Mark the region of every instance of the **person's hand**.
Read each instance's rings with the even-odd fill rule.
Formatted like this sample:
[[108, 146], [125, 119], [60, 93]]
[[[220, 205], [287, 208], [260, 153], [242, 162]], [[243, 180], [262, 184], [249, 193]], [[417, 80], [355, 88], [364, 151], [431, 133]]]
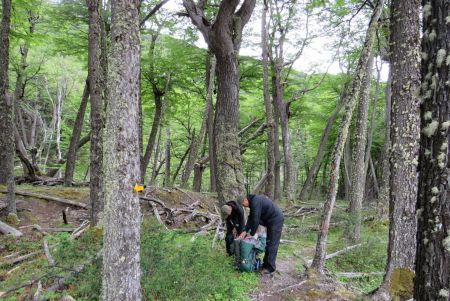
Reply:
[[238, 239], [241, 240], [245, 238], [247, 234], [248, 233], [244, 231], [239, 235]]
[[236, 238], [237, 236], [237, 232], [236, 228], [233, 228], [232, 233], [233, 237]]

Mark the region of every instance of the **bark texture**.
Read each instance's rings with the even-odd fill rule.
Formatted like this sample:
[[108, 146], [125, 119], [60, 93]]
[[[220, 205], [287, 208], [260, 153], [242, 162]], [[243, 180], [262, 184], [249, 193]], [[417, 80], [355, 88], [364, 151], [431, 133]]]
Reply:
[[89, 15], [88, 58], [88, 73], [89, 89], [91, 108], [90, 117], [91, 129], [90, 160], [90, 188], [91, 210], [91, 221], [95, 226], [99, 221], [99, 215], [103, 210], [104, 204], [103, 181], [103, 140], [104, 118], [104, 111], [103, 92], [105, 89], [106, 80], [105, 76], [106, 68], [106, 53], [102, 46], [104, 31], [102, 27], [103, 20], [100, 13], [102, 0], [87, 0]]
[[360, 93], [360, 99], [358, 109], [358, 114], [356, 122], [355, 140], [355, 144], [353, 148], [352, 163], [352, 176], [351, 174], [352, 182], [350, 196], [350, 226], [348, 230], [348, 237], [355, 241], [359, 241], [361, 237], [361, 213], [365, 187], [366, 172], [365, 165], [365, 157], [367, 132], [369, 100], [370, 84], [372, 75], [373, 61], [373, 55], [371, 55], [367, 63], [366, 69]]
[[334, 147], [331, 162], [331, 167], [329, 189], [327, 199], [324, 205], [323, 212], [321, 218], [320, 230], [316, 246], [316, 249], [311, 268], [315, 269], [318, 273], [323, 274], [326, 254], [327, 240], [332, 212], [336, 199], [337, 190], [339, 181], [339, 169], [345, 142], [347, 137], [352, 115], [355, 105], [362, 83], [366, 71], [366, 67], [373, 47], [376, 31], [378, 27], [378, 23], [382, 10], [384, 4], [384, 0], [380, 0], [374, 10], [368, 28], [364, 44], [358, 63], [352, 85], [348, 95], [349, 99], [345, 101], [346, 105], [344, 114], [336, 141]]
[[265, 193], [270, 199], [274, 199], [274, 192], [275, 186], [274, 182], [275, 162], [275, 155], [274, 151], [275, 147], [274, 138], [275, 140], [273, 110], [270, 95], [269, 83], [268, 54], [268, 26], [267, 21], [268, 5], [267, 1], [264, 1], [264, 8], [262, 14], [261, 32], [262, 38], [261, 44], [262, 52], [263, 87], [263, 93], [267, 125], [267, 148], [266, 152], [267, 156], [267, 167], [265, 185]]
[[403, 1], [395, 0], [391, 2], [391, 38], [390, 43], [391, 51], [392, 85], [392, 100], [391, 133], [392, 151], [390, 161], [390, 185], [389, 222], [390, 220], [388, 251], [388, 259], [386, 267], [385, 282], [389, 283], [391, 276], [395, 269], [402, 268], [413, 269], [414, 265], [416, 238], [416, 222], [415, 209], [417, 196], [418, 174], [417, 169], [420, 131], [419, 108], [420, 66], [420, 45], [419, 32], [420, 19], [419, 15], [420, 1], [416, 0]]
[[140, 180], [140, 155], [139, 142], [136, 136], [139, 129], [139, 96], [140, 90], [139, 83], [140, 63], [139, 0], [113, 0], [111, 4], [112, 17], [111, 28], [111, 47], [108, 70], [108, 92], [109, 98], [107, 112], [104, 149], [104, 165], [105, 175], [104, 180], [105, 214], [102, 300], [141, 300], [140, 273], [140, 224], [141, 220], [139, 202], [139, 196], [133, 190], [133, 185]]
[[214, 23], [210, 23], [205, 15], [205, 2], [201, 2], [197, 5], [191, 0], [184, 0], [183, 4], [194, 25], [200, 30], [211, 51], [215, 54], [217, 62], [216, 69], [218, 80], [218, 91], [214, 123], [214, 133], [217, 169], [216, 175], [219, 203], [222, 204], [244, 194], [245, 190], [238, 134], [239, 108], [239, 78], [238, 55], [241, 43], [242, 31], [250, 17], [255, 5], [255, 0], [245, 0], [236, 12], [240, 1], [236, 0], [226, 1], [221, 1]]
[[[424, 54], [422, 62], [422, 88], [423, 102], [421, 106], [421, 123], [422, 133], [420, 147], [419, 167], [420, 171], [417, 211], [418, 222], [417, 245], [417, 255], [415, 265], [416, 270], [414, 299], [424, 301], [445, 301], [449, 299], [450, 283], [450, 208], [449, 167], [449, 145], [450, 137], [449, 133], [450, 101], [449, 75], [450, 33], [449, 21], [450, 1], [440, 0], [424, 2], [422, 53]], [[432, 38], [433, 32], [437, 33], [436, 37]]]
[[9, 80], [8, 76], [9, 54], [9, 37], [11, 18], [11, 0], [2, 0], [2, 25], [0, 33], [1, 44], [0, 45], [0, 184], [6, 184], [8, 189], [8, 194], [7, 198], [8, 202], [8, 213], [16, 213], [16, 205], [14, 191], [14, 156], [15, 152], [14, 127], [14, 103], [8, 92]]
[[64, 186], [72, 186], [73, 179], [76, 160], [76, 156], [81, 133], [86, 109], [89, 97], [89, 85], [87, 80], [84, 90], [79, 110], [78, 110], [73, 129], [68, 151], [66, 157], [66, 164], [64, 180]]

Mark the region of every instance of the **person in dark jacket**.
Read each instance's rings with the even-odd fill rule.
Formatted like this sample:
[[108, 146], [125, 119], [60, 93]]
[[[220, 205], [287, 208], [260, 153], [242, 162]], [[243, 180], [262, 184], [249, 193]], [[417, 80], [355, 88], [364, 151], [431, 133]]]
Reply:
[[250, 213], [244, 231], [240, 234], [239, 239], [243, 239], [247, 236], [254, 236], [259, 225], [265, 226], [267, 229], [267, 242], [262, 268], [263, 274], [270, 274], [276, 270], [276, 259], [284, 221], [284, 217], [281, 211], [272, 200], [265, 196], [261, 195], [253, 195], [251, 194], [246, 197], [239, 199], [243, 207], [250, 208]]
[[242, 208], [238, 205], [236, 201], [228, 201], [222, 208], [222, 215], [225, 220], [226, 224], [226, 228], [227, 230], [225, 238], [226, 244], [226, 249], [228, 254], [231, 255], [233, 254], [232, 247], [234, 240], [242, 233], [244, 226], [244, 213]]

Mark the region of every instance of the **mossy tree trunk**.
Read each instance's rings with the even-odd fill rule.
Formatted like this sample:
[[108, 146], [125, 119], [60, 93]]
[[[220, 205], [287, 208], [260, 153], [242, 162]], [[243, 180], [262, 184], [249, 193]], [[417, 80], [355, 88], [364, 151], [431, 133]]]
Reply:
[[420, 65], [420, 19], [419, 14], [420, 0], [412, 0], [404, 1], [394, 0], [391, 4], [391, 30], [390, 45], [392, 76], [391, 148], [390, 167], [390, 186], [389, 219], [390, 223], [389, 232], [388, 255], [384, 285], [388, 286], [393, 272], [397, 269], [405, 268], [412, 270], [414, 265], [416, 238], [416, 207], [418, 180], [417, 164], [418, 160], [420, 130], [419, 109]]
[[449, 37], [450, 33], [449, 21], [450, 3], [444, 0], [436, 0], [434, 1], [424, 1], [422, 52], [423, 56], [421, 74], [422, 72], [422, 89], [423, 101], [421, 107], [421, 121], [422, 135], [420, 143], [419, 170], [419, 186], [417, 211], [418, 223], [416, 269], [414, 299], [424, 301], [448, 301], [450, 289], [450, 217], [449, 158], [450, 93], [449, 83], [450, 43]]
[[194, 25], [199, 29], [217, 60], [216, 71], [218, 82], [218, 91], [214, 123], [214, 137], [216, 158], [216, 177], [219, 202], [222, 204], [237, 197], [245, 192], [238, 133], [239, 111], [239, 76], [238, 55], [241, 43], [243, 29], [252, 14], [255, 4], [255, 0], [245, 0], [237, 11], [236, 10], [239, 4], [239, 0], [221, 1], [219, 7], [217, 15], [213, 23], [210, 23], [205, 15], [205, 1], [200, 1], [196, 4], [191, 0], [184, 0], [183, 4]]
[[347, 236], [354, 241], [359, 241], [361, 237], [361, 213], [366, 181], [365, 157], [367, 134], [369, 99], [370, 87], [374, 57], [370, 55], [366, 68], [360, 93], [358, 109], [358, 113], [356, 121], [355, 140], [355, 144], [353, 148], [351, 175], [350, 205], [349, 206], [350, 218]]
[[103, 45], [104, 34], [106, 34], [102, 26], [103, 20], [100, 13], [102, 0], [87, 0], [89, 15], [88, 56], [88, 76], [90, 100], [91, 109], [90, 114], [91, 136], [90, 153], [90, 189], [91, 211], [91, 221], [94, 226], [99, 222], [99, 214], [103, 211], [104, 203], [103, 180], [103, 149], [104, 111], [104, 94], [106, 82], [105, 74], [107, 69], [107, 63], [105, 49]]
[[275, 185], [274, 181], [275, 165], [275, 145], [274, 141], [275, 137], [274, 128], [274, 122], [272, 103], [270, 97], [269, 80], [268, 57], [268, 34], [267, 15], [269, 7], [268, 6], [267, 0], [264, 0], [264, 8], [262, 14], [261, 32], [262, 38], [261, 44], [262, 52], [263, 83], [263, 93], [267, 125], [267, 142], [266, 146], [267, 164], [266, 178], [265, 189], [265, 193], [270, 199], [274, 200], [274, 193]]
[[339, 169], [344, 146], [348, 133], [354, 108], [362, 83], [366, 70], [367, 63], [371, 55], [379, 20], [382, 10], [384, 4], [384, 0], [380, 0], [374, 10], [368, 28], [364, 44], [357, 66], [356, 71], [348, 97], [345, 101], [346, 104], [342, 121], [335, 143], [331, 160], [331, 167], [329, 189], [327, 199], [324, 205], [323, 212], [321, 217], [320, 230], [316, 246], [316, 249], [311, 268], [323, 275], [324, 271], [328, 234], [332, 212], [336, 200], [337, 188], [339, 181]]
[[8, 92], [9, 80], [8, 76], [9, 54], [9, 38], [11, 19], [11, 0], [2, 0], [2, 18], [0, 36], [1, 41], [0, 48], [0, 184], [7, 185], [8, 193], [7, 197], [9, 213], [16, 213], [16, 206], [14, 190], [14, 158], [15, 152], [14, 129], [14, 102]]
[[140, 180], [140, 152], [138, 135], [139, 127], [139, 96], [140, 90], [139, 83], [140, 63], [139, 0], [113, 0], [111, 4], [112, 19], [111, 26], [111, 41], [107, 83], [109, 99], [107, 109], [106, 125], [104, 139], [104, 195], [105, 199], [104, 220], [104, 243], [102, 300], [141, 300], [140, 273], [140, 225], [141, 221], [139, 201], [139, 196], [133, 190], [133, 185]]

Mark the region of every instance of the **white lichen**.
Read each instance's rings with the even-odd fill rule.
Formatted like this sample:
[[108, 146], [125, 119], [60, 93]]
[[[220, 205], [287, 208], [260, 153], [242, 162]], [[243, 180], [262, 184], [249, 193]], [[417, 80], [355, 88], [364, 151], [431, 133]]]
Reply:
[[450, 236], [448, 236], [448, 237], [444, 239], [442, 243], [443, 243], [444, 248], [449, 252], [450, 252]]
[[428, 137], [432, 137], [435, 133], [437, 129], [439, 122], [435, 120], [434, 120], [428, 124], [423, 130], [423, 134]]
[[436, 62], [438, 69], [440, 66], [441, 68], [443, 61], [444, 63], [445, 57], [447, 53], [445, 49], [439, 49], [436, 56]]
[[450, 15], [446, 17], [446, 24], [450, 23]]
[[436, 202], [436, 197], [434, 196], [430, 199], [430, 203], [433, 204]]
[[450, 64], [450, 55], [448, 55], [446, 59], [446, 65], [449, 66]]
[[432, 119], [432, 112], [430, 111], [428, 111], [424, 113], [424, 119], [427, 120], [427, 121]]
[[425, 156], [430, 156], [431, 155], [431, 151], [429, 149], [425, 149]]
[[439, 292], [439, 297], [441, 297], [448, 298], [449, 296], [449, 291], [445, 289], [441, 289]]
[[428, 36], [429, 41], [432, 42], [436, 39], [437, 35], [436, 31], [437, 30], [433, 29]]
[[431, 12], [432, 7], [430, 3], [428, 1], [423, 7], [423, 17], [426, 19], [430, 16], [432, 15], [432, 10]]
[[417, 209], [416, 212], [416, 216], [417, 218], [421, 218], [422, 217], [423, 209], [421, 208], [422, 209]]
[[428, 53], [424, 52], [422, 52], [421, 55], [421, 57], [423, 61], [427, 61], [428, 59]]
[[426, 238], [423, 239], [423, 244], [426, 245], [427, 245], [429, 240]]
[[447, 142], [445, 142], [441, 144], [440, 150], [442, 151], [446, 151], [448, 147], [448, 146]]
[[450, 120], [443, 122], [441, 125], [442, 130], [447, 131], [450, 126]]
[[431, 190], [432, 194], [436, 195], [439, 194], [439, 190], [438, 187], [434, 186]]

